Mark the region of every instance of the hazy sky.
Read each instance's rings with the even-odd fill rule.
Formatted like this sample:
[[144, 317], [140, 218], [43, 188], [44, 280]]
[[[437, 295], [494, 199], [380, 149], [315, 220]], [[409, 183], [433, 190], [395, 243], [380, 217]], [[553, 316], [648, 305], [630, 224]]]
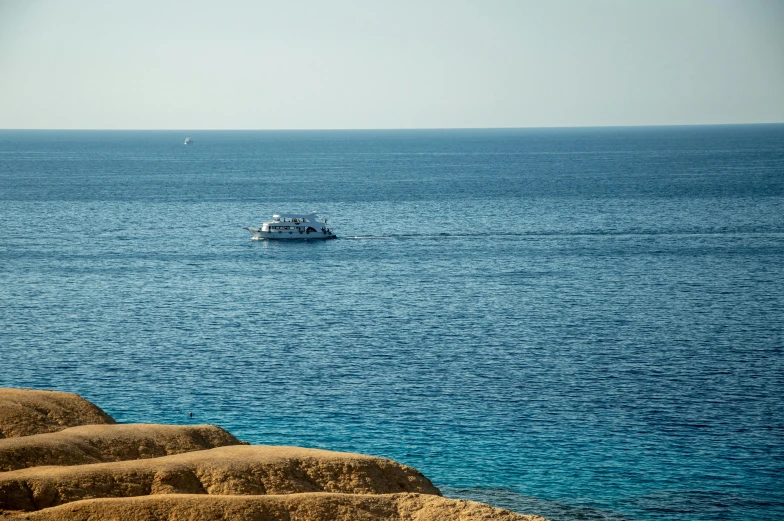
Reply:
[[0, 128], [220, 129], [512, 127], [784, 122], [784, 0], [452, 0], [199, 1], [0, 0]]

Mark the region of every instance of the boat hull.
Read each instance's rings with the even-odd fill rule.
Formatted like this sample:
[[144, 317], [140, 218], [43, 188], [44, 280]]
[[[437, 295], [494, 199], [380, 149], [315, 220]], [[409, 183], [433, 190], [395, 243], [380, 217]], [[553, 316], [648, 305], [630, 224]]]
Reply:
[[258, 228], [247, 228], [250, 232], [252, 236], [252, 240], [287, 240], [297, 241], [320, 240], [328, 240], [338, 238], [333, 233], [326, 233], [319, 231], [309, 233], [294, 231], [279, 231], [273, 232], [263, 231]]

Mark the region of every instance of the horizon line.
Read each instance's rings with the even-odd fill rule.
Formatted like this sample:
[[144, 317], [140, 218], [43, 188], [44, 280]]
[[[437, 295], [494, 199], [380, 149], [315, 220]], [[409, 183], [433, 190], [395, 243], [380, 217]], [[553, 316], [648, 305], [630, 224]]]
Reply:
[[644, 124], [624, 125], [585, 125], [563, 126], [533, 126], [465, 127], [410, 127], [340, 128], [336, 127], [302, 128], [193, 128], [189, 129], [183, 128], [0, 128], [0, 131], [128, 131], [153, 132], [158, 131], [165, 132], [169, 131], [198, 132], [208, 131], [212, 132], [231, 131], [265, 131], [274, 132], [288, 131], [295, 132], [318, 131], [407, 131], [430, 130], [518, 130], [557, 129], [640, 128], [675, 127], [705, 127], [783, 125], [784, 121], [772, 122], [717, 123]]

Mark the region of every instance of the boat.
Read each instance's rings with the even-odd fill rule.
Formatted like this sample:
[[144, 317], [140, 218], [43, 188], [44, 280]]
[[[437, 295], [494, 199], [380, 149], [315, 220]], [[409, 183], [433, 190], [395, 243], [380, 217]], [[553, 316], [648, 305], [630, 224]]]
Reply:
[[193, 143], [192, 139], [188, 137], [187, 136], [184, 142], [185, 145], [188, 145]]
[[327, 219], [320, 220], [316, 211], [306, 214], [273, 214], [273, 221], [263, 222], [259, 228], [251, 227], [247, 228], [252, 235], [254, 240], [268, 239], [275, 240], [318, 240], [333, 239], [337, 237], [327, 226]]

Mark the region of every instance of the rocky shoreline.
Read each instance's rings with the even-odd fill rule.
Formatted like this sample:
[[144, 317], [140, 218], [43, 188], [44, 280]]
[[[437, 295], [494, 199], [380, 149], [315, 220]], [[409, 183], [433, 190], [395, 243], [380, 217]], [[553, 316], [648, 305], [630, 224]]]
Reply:
[[356, 454], [295, 447], [248, 445], [216, 425], [182, 426], [146, 424], [120, 424], [95, 405], [74, 394], [50, 391], [0, 389], [0, 521], [121, 520], [245, 520], [264, 521], [305, 520], [322, 521], [364, 520], [547, 521], [539, 516], [518, 514], [476, 502], [443, 498], [439, 490], [417, 470], [388, 459]]

